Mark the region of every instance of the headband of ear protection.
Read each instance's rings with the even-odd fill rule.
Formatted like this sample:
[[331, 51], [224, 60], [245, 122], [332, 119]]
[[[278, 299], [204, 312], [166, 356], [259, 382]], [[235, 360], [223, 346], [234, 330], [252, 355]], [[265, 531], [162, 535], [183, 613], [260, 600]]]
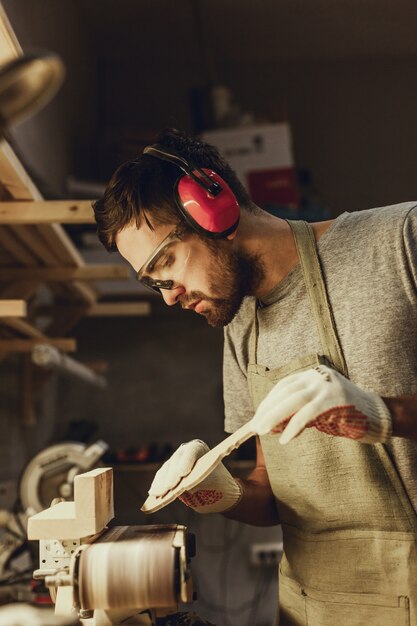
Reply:
[[235, 231], [239, 223], [240, 209], [236, 198], [231, 189], [219, 175], [210, 169], [198, 167], [177, 154], [158, 144], [145, 147], [143, 153], [169, 162], [177, 166], [183, 172], [176, 181], [174, 187], [174, 195], [179, 213], [191, 228], [199, 233], [212, 238], [224, 238]]

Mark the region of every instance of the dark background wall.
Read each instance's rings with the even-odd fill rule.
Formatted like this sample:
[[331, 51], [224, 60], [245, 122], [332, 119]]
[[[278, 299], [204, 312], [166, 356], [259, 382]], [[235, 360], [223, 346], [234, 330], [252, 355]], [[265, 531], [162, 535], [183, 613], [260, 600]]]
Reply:
[[[15, 131], [27, 159], [48, 185], [65, 192], [66, 173], [105, 181], [119, 162], [141, 148], [161, 127], [172, 125], [194, 130], [197, 107], [191, 105], [192, 95], [216, 84], [229, 86], [241, 111], [251, 113], [255, 122], [290, 120], [297, 166], [311, 170], [322, 200], [332, 214], [414, 198], [417, 191], [413, 167], [417, 133], [415, 114], [417, 103], [417, 43], [413, 29], [417, 18], [417, 5], [411, 0], [314, 0], [265, 0], [261, 4], [250, 0], [178, 0], [174, 3], [169, 0], [72, 0], [7, 0], [3, 2], [23, 47], [48, 47], [60, 53], [67, 65], [67, 81], [59, 96], [44, 112]], [[49, 129], [49, 142], [42, 140]]]

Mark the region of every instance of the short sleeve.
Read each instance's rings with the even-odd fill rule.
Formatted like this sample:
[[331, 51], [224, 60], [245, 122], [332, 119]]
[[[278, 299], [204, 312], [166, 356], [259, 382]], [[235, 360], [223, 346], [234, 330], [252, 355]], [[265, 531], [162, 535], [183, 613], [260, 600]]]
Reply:
[[248, 388], [246, 371], [238, 356], [239, 345], [237, 345], [233, 335], [233, 331], [231, 327], [227, 326], [224, 331], [223, 384], [225, 412], [225, 431], [231, 433], [235, 431], [253, 417], [254, 411]]
[[408, 213], [404, 221], [403, 230], [403, 238], [408, 267], [415, 289], [417, 290], [417, 205], [415, 205]]

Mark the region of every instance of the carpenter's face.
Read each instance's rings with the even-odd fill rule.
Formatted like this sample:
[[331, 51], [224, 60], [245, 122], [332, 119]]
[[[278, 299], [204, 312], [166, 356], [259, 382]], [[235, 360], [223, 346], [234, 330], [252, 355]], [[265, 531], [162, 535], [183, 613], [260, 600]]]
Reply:
[[229, 323], [237, 312], [244, 296], [248, 294], [253, 275], [253, 266], [255, 262], [233, 251], [230, 240], [209, 241], [187, 231], [183, 232], [174, 225], [160, 225], [152, 231], [144, 222], [139, 229], [133, 223], [118, 233], [116, 243], [119, 251], [135, 270], [140, 281], [159, 290], [166, 303], [170, 305], [178, 303], [184, 308], [193, 310], [197, 313], [205, 316], [211, 326], [223, 326]]

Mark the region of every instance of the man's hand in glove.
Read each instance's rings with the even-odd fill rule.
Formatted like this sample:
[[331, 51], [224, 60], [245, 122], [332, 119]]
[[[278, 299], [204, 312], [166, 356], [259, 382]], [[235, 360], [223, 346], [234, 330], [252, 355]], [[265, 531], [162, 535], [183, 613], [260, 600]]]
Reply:
[[[179, 498], [185, 504], [200, 513], [223, 512], [231, 508], [238, 503], [242, 495], [242, 489], [240, 485], [221, 462], [207, 478], [192, 489], [183, 493]], [[199, 458], [209, 451], [207, 444], [200, 440], [194, 440], [182, 444], [157, 472], [149, 491], [149, 496], [162, 497], [179, 484], [182, 479], [190, 473]]]
[[356, 440], [363, 443], [386, 442], [392, 433], [392, 421], [390, 412], [381, 397], [374, 393], [362, 390], [336, 371], [323, 365], [311, 369], [290, 375], [278, 382], [260, 404], [253, 419], [253, 424], [258, 434], [276, 433], [281, 434], [279, 442], [285, 444], [298, 435], [307, 427], [314, 427], [327, 434]]

